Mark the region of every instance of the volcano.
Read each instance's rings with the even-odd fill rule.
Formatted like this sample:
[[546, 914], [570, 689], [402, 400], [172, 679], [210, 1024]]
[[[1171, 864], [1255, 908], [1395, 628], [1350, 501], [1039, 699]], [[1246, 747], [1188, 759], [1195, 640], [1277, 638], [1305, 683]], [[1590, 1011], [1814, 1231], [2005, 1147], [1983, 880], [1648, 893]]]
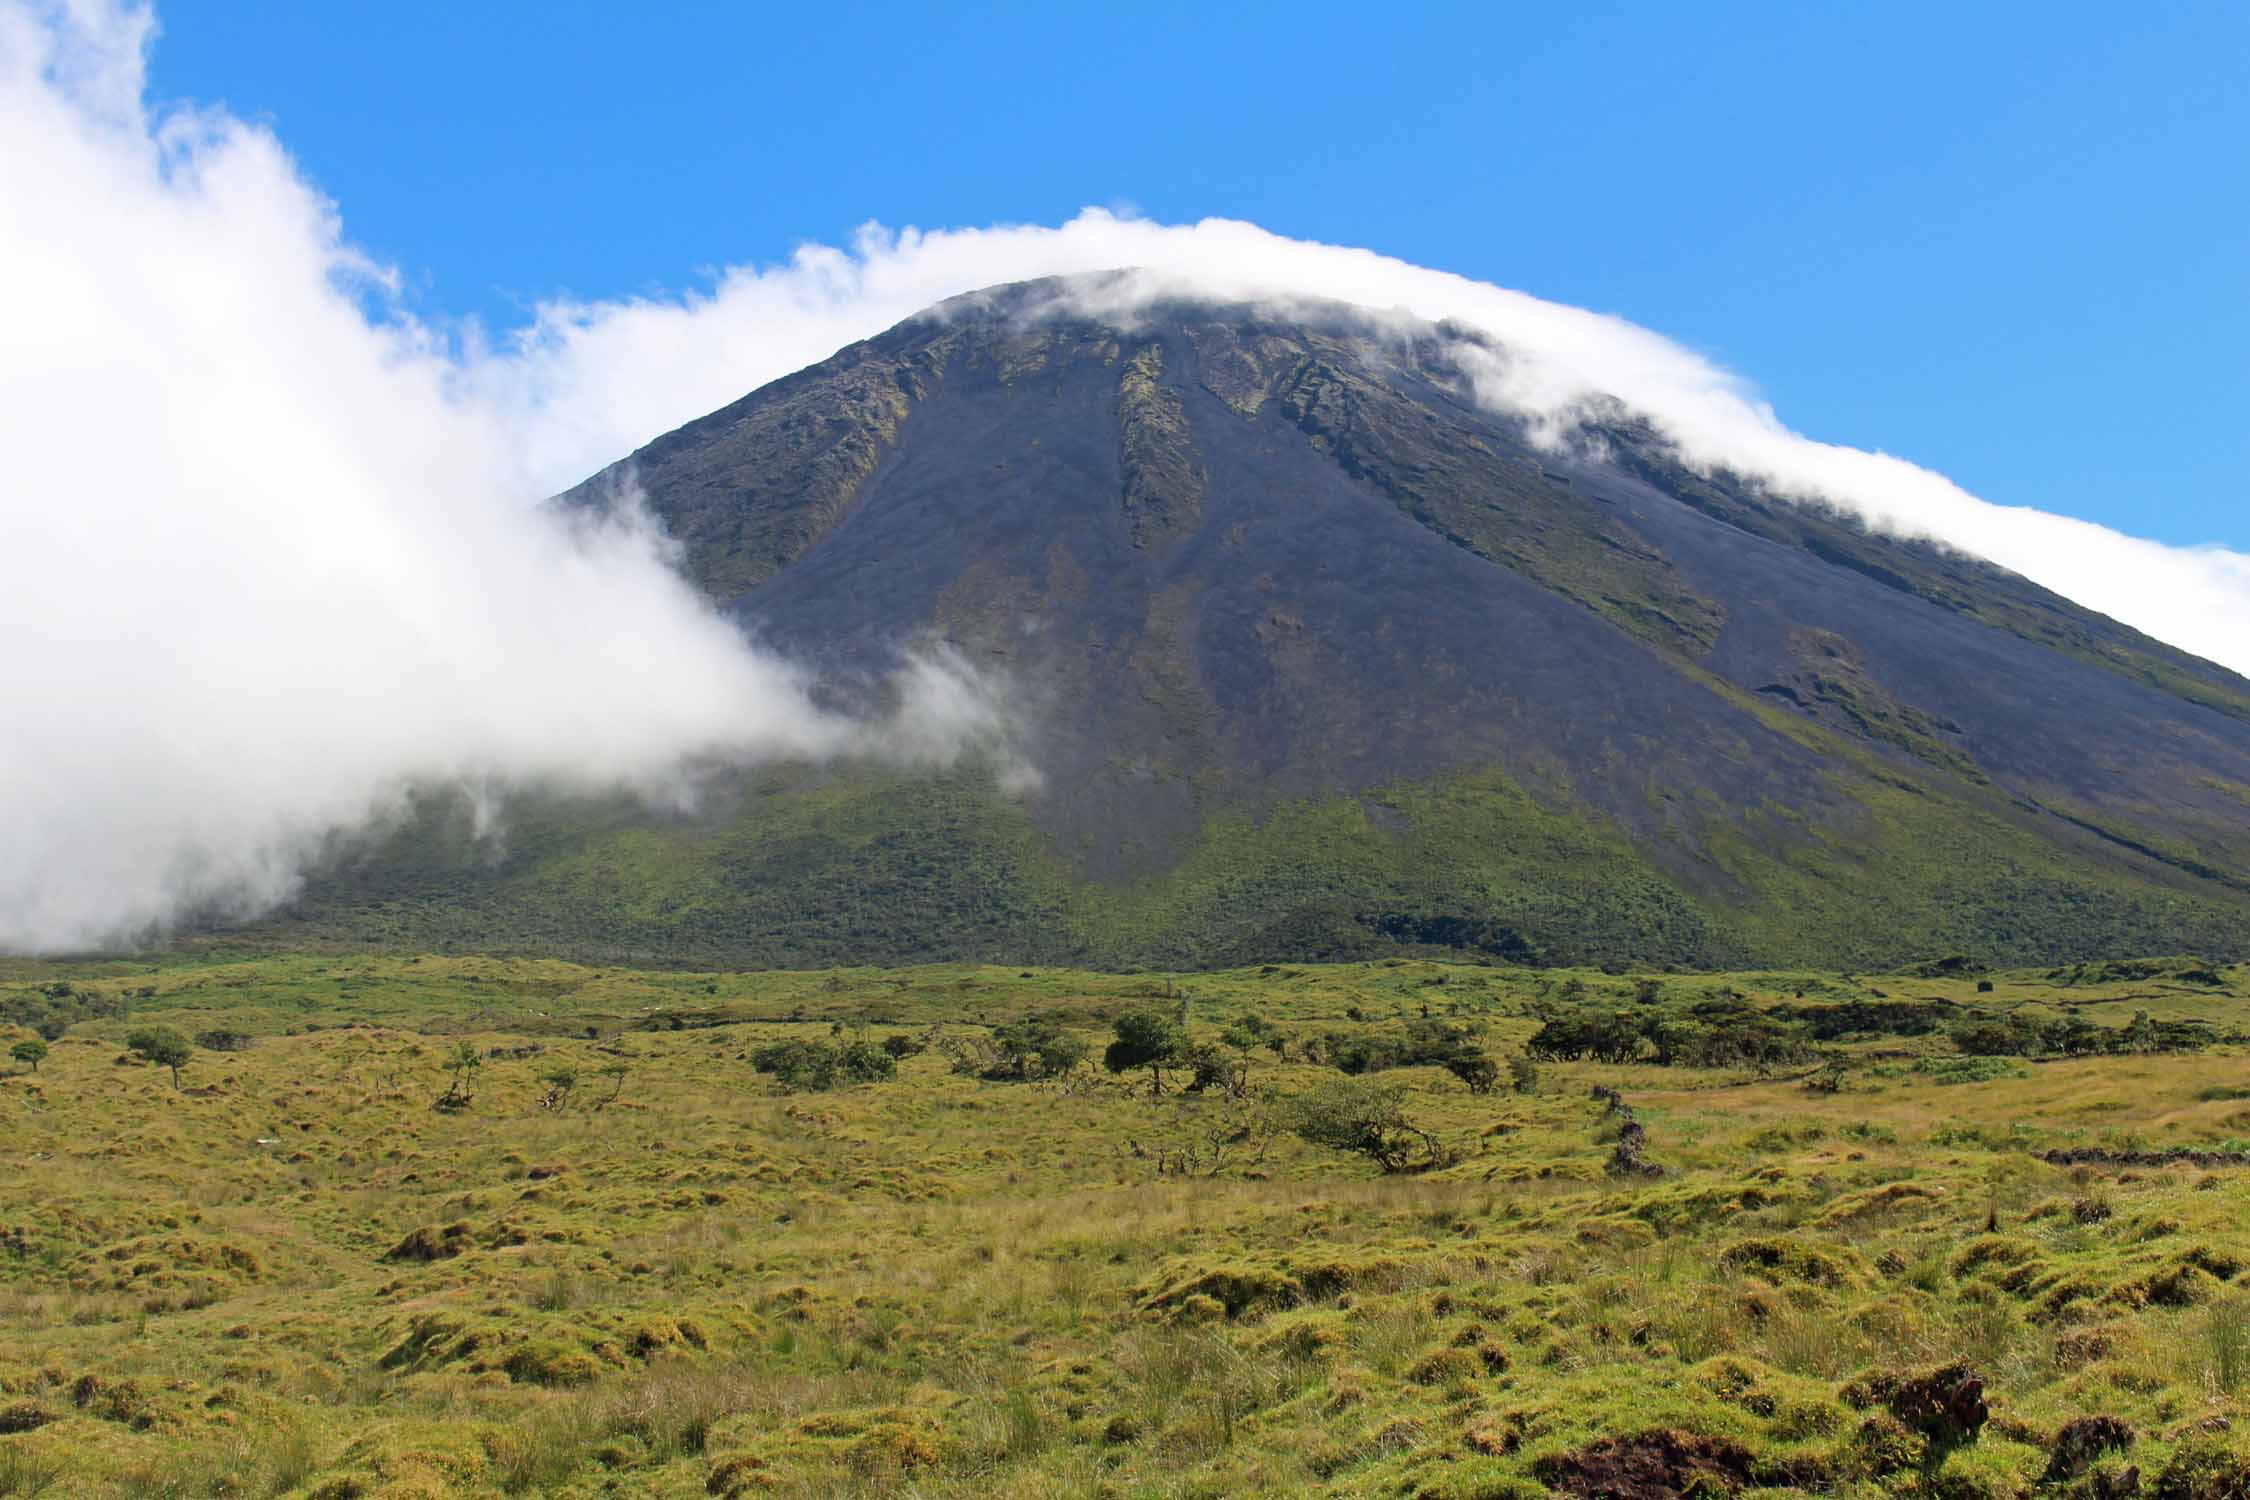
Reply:
[[1156, 299], [1104, 311], [1103, 277], [1019, 284], [953, 300], [656, 440], [558, 502], [596, 510], [631, 492], [677, 539], [686, 575], [745, 628], [842, 684], [874, 680], [904, 644], [939, 640], [1011, 690], [1036, 786], [1005, 785], [984, 769], [927, 777], [859, 768], [785, 767], [729, 777], [694, 814], [660, 818], [625, 803], [526, 801], [497, 853], [437, 796], [378, 846], [338, 857], [268, 929], [286, 934], [751, 966], [958, 960], [1184, 966], [1432, 953], [1528, 963], [1871, 967], [1945, 955], [2014, 963], [2171, 952], [2250, 956], [2250, 683], [1986, 563], [1685, 462], [1654, 425], [1598, 400], [1565, 432], [1478, 400], [1470, 366], [1504, 366], [1509, 352], [1472, 332], [1334, 304], [1236, 305]]

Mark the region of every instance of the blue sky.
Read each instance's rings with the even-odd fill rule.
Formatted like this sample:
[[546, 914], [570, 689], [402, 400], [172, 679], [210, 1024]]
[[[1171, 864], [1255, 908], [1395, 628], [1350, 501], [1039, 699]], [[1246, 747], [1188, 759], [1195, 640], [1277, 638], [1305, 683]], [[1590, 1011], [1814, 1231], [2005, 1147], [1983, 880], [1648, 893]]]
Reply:
[[677, 289], [716, 265], [773, 262], [807, 239], [835, 242], [864, 220], [931, 227], [1064, 219], [1086, 204], [1126, 205], [1165, 221], [1229, 215], [1288, 235], [1348, 243], [1636, 320], [1750, 376], [1800, 432], [1911, 457], [1995, 501], [2040, 505], [2167, 541], [2250, 543], [2250, 8], [2235, 5], [1357, 6], [769, 6], [280, 6], [169, 0], [151, 74], [158, 96], [218, 103], [271, 125], [342, 211], [350, 236], [405, 271], [420, 309], [508, 327], [535, 298]]

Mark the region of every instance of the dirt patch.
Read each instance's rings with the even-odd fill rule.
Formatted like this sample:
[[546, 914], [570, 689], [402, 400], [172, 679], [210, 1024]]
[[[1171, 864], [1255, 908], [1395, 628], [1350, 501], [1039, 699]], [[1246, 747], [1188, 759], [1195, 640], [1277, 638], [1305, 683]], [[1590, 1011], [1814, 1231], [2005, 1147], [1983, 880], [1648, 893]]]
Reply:
[[1572, 1452], [1543, 1458], [1533, 1465], [1534, 1475], [1554, 1491], [1584, 1500], [1666, 1500], [1717, 1487], [1732, 1493], [1750, 1483], [1751, 1451], [1731, 1441], [1673, 1429], [1660, 1429], [1629, 1437], [1605, 1439]]

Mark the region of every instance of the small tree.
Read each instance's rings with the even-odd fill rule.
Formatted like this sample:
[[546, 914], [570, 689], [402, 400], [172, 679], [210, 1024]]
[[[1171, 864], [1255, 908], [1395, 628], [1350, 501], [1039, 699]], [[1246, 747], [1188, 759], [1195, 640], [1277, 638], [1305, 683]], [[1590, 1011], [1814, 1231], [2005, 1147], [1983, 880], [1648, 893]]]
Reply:
[[1456, 1078], [1464, 1083], [1472, 1094], [1481, 1095], [1489, 1094], [1499, 1079], [1499, 1066], [1487, 1055], [1478, 1051], [1463, 1051], [1447, 1055], [1441, 1065]]
[[1959, 1051], [1969, 1056], [2001, 1056], [2032, 1055], [2043, 1041], [2037, 1028], [2010, 1018], [1979, 1018], [1954, 1027], [1949, 1034]]
[[1113, 1024], [1114, 1039], [1104, 1053], [1104, 1066], [1113, 1073], [1123, 1073], [1146, 1067], [1151, 1075], [1153, 1097], [1163, 1093], [1162, 1070], [1180, 1057], [1185, 1045], [1185, 1036], [1173, 1019], [1160, 1011], [1145, 1009], [1121, 1015]]
[[1377, 1070], [1388, 1065], [1388, 1057], [1375, 1039], [1364, 1032], [1331, 1031], [1322, 1040], [1322, 1054], [1328, 1064], [1345, 1073], [1355, 1075]]
[[1416, 1147], [1422, 1151], [1420, 1166], [1441, 1166], [1451, 1159], [1434, 1135], [1411, 1122], [1404, 1112], [1404, 1087], [1356, 1078], [1334, 1079], [1291, 1101], [1289, 1122], [1296, 1134], [1312, 1144], [1366, 1155], [1388, 1173], [1400, 1173], [1415, 1167]]
[[187, 1038], [175, 1029], [166, 1026], [138, 1029], [129, 1035], [126, 1044], [128, 1049], [150, 1064], [164, 1066], [170, 1069], [175, 1089], [180, 1087], [179, 1070], [192, 1058], [192, 1047]]
[[1617, 1064], [1637, 1059], [1643, 1040], [1643, 1029], [1637, 1017], [1586, 1007], [1546, 1012], [1541, 1028], [1524, 1045], [1534, 1059], [1572, 1061], [1585, 1057]]
[[879, 1082], [891, 1079], [896, 1074], [897, 1058], [878, 1043], [861, 1038], [838, 1048], [838, 1071], [845, 1080], [851, 1082]]
[[597, 1070], [599, 1076], [610, 1079], [613, 1085], [611, 1093], [597, 1102], [594, 1107], [598, 1110], [617, 1101], [622, 1091], [623, 1084], [630, 1071], [630, 1065], [621, 1059], [607, 1063]]
[[1121, 1163], [1128, 1151], [1133, 1159], [1150, 1161], [1157, 1175], [1216, 1176], [1230, 1165], [1249, 1167], [1260, 1164], [1283, 1127], [1272, 1110], [1230, 1099], [1209, 1110], [1199, 1110], [1177, 1117], [1181, 1128], [1145, 1147], [1137, 1140], [1120, 1144], [1118, 1152]]
[[1477, 1095], [1488, 1094], [1499, 1079], [1499, 1067], [1483, 1050], [1477, 1038], [1481, 1028], [1460, 1027], [1438, 1019], [1419, 1019], [1408, 1023], [1403, 1044], [1397, 1048], [1394, 1064], [1407, 1066], [1435, 1064], [1445, 1069]]
[[15, 1061], [27, 1065], [33, 1073], [38, 1073], [41, 1061], [48, 1055], [49, 1049], [45, 1041], [34, 1038], [16, 1042], [11, 1049], [11, 1056]]
[[2157, 1050], [2159, 1043], [2157, 1027], [2149, 1012], [2145, 1009], [2135, 1011], [2129, 1023], [2122, 1029], [2116, 1044], [2117, 1050], [2132, 1053], [2142, 1053]]
[[789, 1091], [824, 1091], [843, 1084], [884, 1081], [895, 1075], [896, 1059], [878, 1043], [860, 1039], [840, 1045], [805, 1040], [783, 1040], [755, 1050], [750, 1059], [755, 1070], [771, 1075]]
[[1539, 1079], [1539, 1070], [1536, 1062], [1527, 1054], [1517, 1054], [1507, 1059], [1512, 1089], [1518, 1094], [1525, 1095], [1536, 1093]]
[[792, 1038], [771, 1043], [755, 1049], [749, 1058], [755, 1071], [773, 1076], [786, 1089], [794, 1091], [818, 1091], [833, 1087], [837, 1080], [837, 1050], [821, 1042]]
[[1230, 1051], [1213, 1045], [1195, 1045], [1183, 1048], [1176, 1060], [1191, 1071], [1185, 1091], [1199, 1094], [1216, 1088], [1235, 1100], [1249, 1096], [1250, 1055], [1248, 1051]]
[[1248, 1014], [1235, 1019], [1221, 1032], [1221, 1040], [1229, 1046], [1246, 1053], [1267, 1044], [1275, 1034], [1275, 1028], [1262, 1015]]
[[449, 1075], [448, 1087], [435, 1103], [434, 1107], [446, 1110], [458, 1110], [466, 1107], [473, 1097], [468, 1086], [472, 1075], [482, 1067], [483, 1060], [472, 1043], [464, 1040], [457, 1043], [444, 1065]]
[[554, 1109], [559, 1112], [566, 1109], [578, 1081], [579, 1074], [575, 1068], [566, 1064], [559, 1064], [541, 1072], [540, 1081], [549, 1084], [549, 1093], [541, 1100], [541, 1107]]
[[987, 1076], [1010, 1077], [1021, 1080], [1062, 1077], [1082, 1063], [1089, 1049], [1085, 1041], [1067, 1028], [1067, 1017], [1059, 1014], [1024, 1017], [994, 1029], [990, 1040], [998, 1055], [996, 1066]]
[[1272, 1051], [1278, 1058], [1285, 1043], [1279, 1031], [1261, 1016], [1253, 1014], [1237, 1018], [1222, 1031], [1220, 1041], [1238, 1055], [1229, 1060], [1212, 1047], [1193, 1048], [1189, 1060], [1195, 1071], [1194, 1088], [1200, 1089], [1219, 1084], [1234, 1098], [1247, 1097], [1252, 1057], [1260, 1047]]
[[2045, 1040], [2047, 1045], [2057, 1052], [2072, 1056], [2081, 1056], [2102, 1051], [2106, 1041], [2105, 1029], [2074, 1013], [2057, 1021], [2047, 1029]]

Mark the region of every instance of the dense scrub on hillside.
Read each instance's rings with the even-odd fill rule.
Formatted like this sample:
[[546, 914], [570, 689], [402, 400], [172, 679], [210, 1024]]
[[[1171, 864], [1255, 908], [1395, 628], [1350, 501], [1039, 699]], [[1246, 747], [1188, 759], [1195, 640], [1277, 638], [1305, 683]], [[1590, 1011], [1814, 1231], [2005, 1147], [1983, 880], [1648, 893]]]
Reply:
[[1567, 1002], [1537, 1007], [1543, 1024], [1524, 1044], [1531, 1056], [1554, 1060], [1772, 1069], [1812, 1061], [1825, 1043], [1880, 1037], [1913, 1038], [1942, 1035], [1965, 1057], [2059, 1057], [2197, 1051], [2219, 1044], [2250, 1041], [2239, 1026], [2201, 1017], [2158, 1018], [2142, 1008], [2118, 1024], [2103, 1025], [2079, 1013], [2026, 1013], [2019, 1009], [1959, 1002], [1856, 1001], [1837, 1004], [1760, 1004], [1733, 992], [1668, 1004], [1652, 981], [1629, 1007], [1609, 1007]]
[[[2250, 957], [2250, 899], [2172, 887], [2125, 866], [2063, 858], [2010, 810], [1958, 804], [1876, 780], [1845, 818], [1858, 833], [1798, 829], [1796, 817], [1765, 807], [1713, 819], [1707, 834], [1728, 889], [1714, 894], [1641, 848], [1609, 817], [1491, 769], [1201, 816], [1175, 833], [1175, 859], [1125, 878], [1089, 879], [1070, 851], [982, 769], [933, 777], [783, 767], [711, 785], [706, 818], [659, 820], [629, 803], [527, 798], [508, 808], [506, 839], [488, 840], [468, 804], [435, 797], [418, 802], [370, 848], [314, 872], [302, 901], [223, 941], [262, 948], [533, 953], [602, 964], [720, 968], [969, 962], [1177, 969], [1410, 957], [1560, 968], [1622, 964], [1725, 970], [1760, 965], [1892, 968], [1937, 952], [1964, 952], [1982, 964], [2044, 965], [2186, 949], [2232, 958]], [[1740, 831], [1769, 824], [1797, 830], [1784, 857]]]
[[[1415, 1495], [2236, 1495], [2250, 1474], [2250, 1081], [2239, 973], [2175, 961], [2109, 971], [1619, 976], [1401, 963], [1161, 976], [957, 968], [788, 974], [646, 974], [531, 961], [310, 957], [0, 969], [0, 1007], [83, 999], [39, 1066], [0, 1078], [0, 1495], [406, 1500], [448, 1497]], [[1634, 1016], [1631, 1054], [1568, 1056], [1550, 1028]], [[1709, 1049], [1697, 1033], [1756, 1021], [1804, 1051]], [[127, 1043], [159, 1027], [191, 1042], [179, 1085]], [[2066, 1020], [2100, 1031], [2099, 1049], [2050, 1045]], [[2031, 1038], [2033, 1057], [1975, 1050]]]

